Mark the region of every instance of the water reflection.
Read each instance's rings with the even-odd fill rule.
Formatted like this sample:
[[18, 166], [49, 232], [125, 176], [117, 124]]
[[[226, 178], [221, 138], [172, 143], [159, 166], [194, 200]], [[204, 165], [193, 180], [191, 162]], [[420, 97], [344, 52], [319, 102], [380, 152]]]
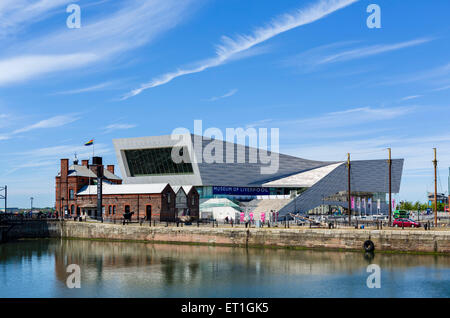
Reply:
[[[317, 296], [368, 297], [437, 296], [450, 297], [450, 257], [444, 256], [381, 254], [366, 255], [362, 253], [346, 252], [298, 251], [279, 249], [251, 249], [223, 247], [107, 242], [72, 240], [35, 240], [17, 242], [0, 245], [0, 297], [32, 297], [27, 292], [30, 286], [35, 287], [41, 297], [288, 297]], [[365, 285], [367, 264], [377, 263], [383, 270], [383, 291], [368, 289]], [[70, 264], [78, 264], [82, 271], [82, 289], [70, 290], [64, 285], [67, 278], [66, 267]], [[18, 282], [10, 275], [25, 274], [34, 267], [40, 273], [31, 281]], [[12, 287], [12, 296], [3, 292], [4, 287]], [[38, 285], [48, 286], [39, 291]]]

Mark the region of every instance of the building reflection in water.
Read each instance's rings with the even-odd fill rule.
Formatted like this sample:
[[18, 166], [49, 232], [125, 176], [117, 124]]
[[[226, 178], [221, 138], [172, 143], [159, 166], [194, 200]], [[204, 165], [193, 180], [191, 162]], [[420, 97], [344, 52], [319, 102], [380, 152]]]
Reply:
[[[365, 282], [367, 276], [366, 267], [371, 263], [377, 264], [382, 268], [384, 281], [393, 280], [390, 289], [380, 296], [394, 297], [402, 294], [402, 288], [407, 290], [417, 277], [421, 281], [413, 288], [422, 288], [424, 284], [431, 288], [449, 281], [450, 265], [450, 256], [383, 254], [367, 255], [357, 252], [337, 252], [310, 250], [262, 249], [160, 244], [92, 241], [84, 240], [32, 240], [0, 245], [0, 277], [4, 281], [10, 281], [8, 268], [22, 266], [24, 271], [30, 271], [32, 266], [48, 266], [39, 273], [46, 276], [46, 281], [40, 282], [40, 276], [34, 276], [37, 284], [52, 285], [48, 292], [51, 297], [145, 297], [213, 297], [217, 296], [232, 297], [257, 295], [268, 296], [272, 295], [294, 297], [301, 295], [320, 295], [331, 296], [328, 291], [333, 289], [346, 291], [341, 296], [359, 296], [366, 291]], [[64, 285], [68, 276], [66, 269], [69, 264], [78, 264], [81, 269], [81, 290], [70, 290]], [[24, 280], [22, 288], [26, 290], [30, 283]], [[53, 282], [49, 284], [48, 277], [53, 277]]]
[[237, 273], [245, 273], [247, 277], [256, 277], [264, 275], [316, 275], [320, 276], [340, 273], [348, 275], [359, 273], [371, 263], [377, 263], [382, 269], [397, 268], [405, 268], [417, 266], [450, 267], [450, 257], [441, 256], [388, 254], [363, 255], [365, 253], [349, 252], [312, 251], [308, 250], [300, 251], [280, 249], [253, 249], [222, 247], [158, 244], [114, 242], [105, 242], [74, 240], [62, 240], [53, 245], [55, 258], [55, 272], [59, 280], [65, 281], [67, 274], [65, 269], [68, 264], [78, 264], [82, 269], [84, 281], [100, 282], [104, 280], [127, 278], [124, 282], [134, 285], [145, 284], [149, 282], [171, 285], [182, 283], [192, 285], [213, 281], [219, 283], [221, 279], [230, 279]]

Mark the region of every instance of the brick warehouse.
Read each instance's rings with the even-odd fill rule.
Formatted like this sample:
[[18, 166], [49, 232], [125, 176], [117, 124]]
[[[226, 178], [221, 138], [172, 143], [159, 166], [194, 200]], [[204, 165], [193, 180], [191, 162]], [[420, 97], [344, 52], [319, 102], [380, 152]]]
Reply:
[[[194, 186], [177, 186], [171, 187], [168, 183], [154, 184], [122, 184], [121, 178], [114, 174], [114, 165], [108, 165], [106, 170], [104, 170], [102, 203], [103, 207], [102, 212], [103, 218], [110, 219], [122, 219], [125, 212], [134, 212], [133, 219], [152, 221], [173, 221], [184, 216], [190, 216], [193, 220], [199, 217], [199, 195]], [[101, 158], [95, 156], [91, 165], [88, 160], [83, 160], [81, 166], [76, 159], [70, 167], [68, 159], [61, 159], [61, 170], [56, 179], [56, 209], [60, 214], [70, 217], [80, 216], [88, 218], [96, 215], [97, 205], [97, 168], [104, 169]]]

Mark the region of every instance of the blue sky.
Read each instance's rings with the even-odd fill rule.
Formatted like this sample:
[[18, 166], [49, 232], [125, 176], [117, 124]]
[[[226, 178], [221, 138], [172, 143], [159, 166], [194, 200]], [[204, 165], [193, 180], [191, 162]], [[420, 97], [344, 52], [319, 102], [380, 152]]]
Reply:
[[[116, 163], [112, 139], [169, 134], [177, 127], [193, 128], [194, 119], [202, 119], [204, 127], [232, 128], [243, 127], [275, 127], [280, 129], [280, 152], [318, 160], [345, 160], [348, 151], [354, 160], [387, 158], [387, 147], [392, 147], [394, 158], [406, 158], [401, 192], [396, 199], [425, 200], [426, 191], [433, 189], [432, 147], [438, 147], [439, 165], [439, 191], [447, 191], [448, 168], [450, 164], [450, 131], [448, 127], [450, 86], [450, 24], [448, 20], [450, 4], [447, 0], [421, 1], [284, 0], [280, 1], [258, 0], [152, 0], [146, 1], [0, 0], [0, 183], [9, 186], [9, 206], [27, 207], [32, 195], [36, 206], [52, 206], [54, 202], [54, 180], [61, 156], [72, 158], [75, 151], [80, 159], [88, 158], [92, 150], [82, 144], [94, 137], [96, 154], [104, 156], [106, 162]], [[381, 8], [382, 29], [368, 29], [366, 6], [376, 2]], [[68, 29], [66, 8], [71, 2], [81, 6], [81, 29]]]

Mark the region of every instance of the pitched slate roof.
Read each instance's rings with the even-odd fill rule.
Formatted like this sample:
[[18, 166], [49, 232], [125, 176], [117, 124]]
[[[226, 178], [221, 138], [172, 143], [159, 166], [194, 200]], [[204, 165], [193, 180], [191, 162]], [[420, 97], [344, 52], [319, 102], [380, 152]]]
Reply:
[[172, 186], [173, 191], [176, 193], [181, 189], [179, 188], [182, 188], [186, 195], [187, 194], [191, 191], [191, 189], [194, 187], [191, 185], [183, 185], [181, 186]]
[[[77, 176], [82, 177], [97, 178], [97, 175], [90, 169], [85, 166], [81, 165], [71, 165], [68, 172], [68, 176]], [[108, 169], [104, 169], [104, 177], [110, 180], [121, 180], [121, 178], [107, 170]], [[60, 176], [60, 173], [57, 175]]]
[[[168, 184], [167, 183], [157, 184], [105, 184], [104, 182], [102, 189], [103, 195], [109, 195], [132, 194], [158, 194], [162, 192], [166, 188]], [[93, 185], [89, 186], [85, 186], [76, 194], [79, 195], [92, 195], [97, 194], [97, 185]]]

